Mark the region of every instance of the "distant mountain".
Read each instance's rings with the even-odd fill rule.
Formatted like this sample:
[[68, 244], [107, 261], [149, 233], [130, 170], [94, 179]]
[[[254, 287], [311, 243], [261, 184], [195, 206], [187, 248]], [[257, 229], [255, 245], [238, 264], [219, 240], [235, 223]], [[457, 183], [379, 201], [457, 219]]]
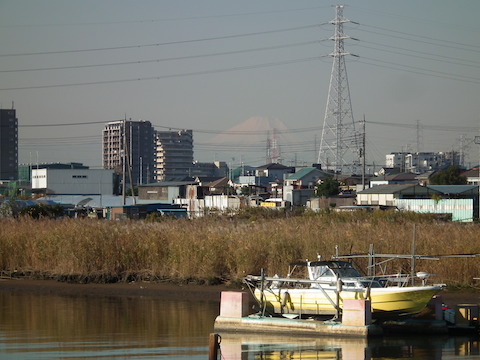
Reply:
[[258, 116], [256, 117], [252, 117], [241, 123], [217, 135], [211, 139], [211, 145], [234, 144], [253, 144], [266, 146], [267, 140], [268, 138], [272, 139], [273, 130], [276, 129], [276, 134], [277, 140], [280, 146], [284, 143], [290, 143], [296, 140], [291, 134], [288, 134], [288, 129], [284, 123], [277, 119], [272, 119]]

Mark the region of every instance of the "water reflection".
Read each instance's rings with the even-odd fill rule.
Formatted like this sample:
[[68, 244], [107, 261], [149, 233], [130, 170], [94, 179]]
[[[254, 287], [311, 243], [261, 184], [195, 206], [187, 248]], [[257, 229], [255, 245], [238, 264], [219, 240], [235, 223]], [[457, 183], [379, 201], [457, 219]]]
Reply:
[[480, 358], [478, 337], [450, 337], [444, 336], [426, 337], [381, 337], [369, 339], [347, 338], [335, 338], [321, 337], [313, 339], [285, 337], [277, 337], [258, 335], [222, 334], [221, 349], [222, 359], [229, 360], [237, 360], [260, 359], [265, 360], [290, 359], [354, 359], [363, 360], [386, 359], [429, 359], [440, 360], [470, 358]]
[[201, 301], [164, 301], [160, 298], [144, 297], [123, 297], [61, 296], [17, 293], [0, 291], [0, 356], [7, 354], [15, 354], [16, 359], [45, 358], [45, 359], [70, 357], [83, 358], [97, 358], [101, 356], [108, 359], [125, 358], [156, 358], [167, 355], [185, 359], [197, 356], [204, 359], [208, 349], [208, 334], [213, 331], [213, 321], [219, 310], [218, 303]]
[[[153, 297], [120, 297], [62, 296], [18, 293], [0, 290], [0, 359], [99, 359], [207, 359], [209, 334], [213, 332], [214, 321], [219, 312], [219, 303], [199, 300], [191, 301], [180, 299], [176, 301]], [[478, 338], [460, 337], [387, 337], [370, 339], [334, 338], [321, 337], [313, 339], [251, 335], [221, 334], [221, 359], [359, 359], [363, 360], [378, 359], [404, 359], [408, 358], [444, 360], [480, 358]]]

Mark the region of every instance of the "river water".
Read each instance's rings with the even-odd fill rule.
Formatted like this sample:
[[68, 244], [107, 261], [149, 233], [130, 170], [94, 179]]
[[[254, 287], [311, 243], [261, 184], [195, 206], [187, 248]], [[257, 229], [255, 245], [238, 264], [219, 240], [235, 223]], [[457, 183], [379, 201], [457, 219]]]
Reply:
[[[152, 297], [62, 296], [51, 294], [34, 294], [6, 291], [0, 289], [0, 359], [150, 359], [208, 359], [209, 334], [213, 332], [214, 321], [219, 311], [219, 302], [196, 300], [164, 300]], [[238, 335], [221, 334], [220, 359], [404, 359], [408, 358], [423, 359], [480, 359], [478, 337], [456, 337], [439, 336], [433, 337], [386, 337], [371, 339], [350, 339], [332, 338], [304, 339], [300, 338]]]

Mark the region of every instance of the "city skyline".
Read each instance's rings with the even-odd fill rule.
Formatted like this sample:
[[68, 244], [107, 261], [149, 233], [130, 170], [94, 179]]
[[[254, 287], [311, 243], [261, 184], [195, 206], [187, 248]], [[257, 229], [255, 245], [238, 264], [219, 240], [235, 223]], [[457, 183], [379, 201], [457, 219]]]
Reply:
[[[19, 163], [40, 162], [81, 162], [94, 168], [102, 164], [101, 133], [105, 123], [125, 119], [150, 121], [157, 130], [193, 129], [195, 158], [199, 161], [221, 160], [238, 166], [241, 162], [257, 166], [265, 163], [267, 135], [264, 129], [235, 130], [252, 118], [280, 121], [286, 126], [278, 141], [285, 164], [316, 162], [330, 78], [333, 27], [329, 22], [335, 17], [334, 2], [299, 1], [294, 4], [287, 1], [241, 2], [207, 0], [201, 3], [190, 0], [172, 3], [141, 1], [70, 2], [47, 0], [40, 4], [33, 1], [0, 3], [1, 32], [0, 105], [3, 109], [16, 108], [19, 124]], [[480, 28], [475, 20], [480, 4], [472, 0], [459, 3], [437, 1], [389, 3], [369, 0], [360, 4], [345, 0], [344, 16], [353, 22], [343, 29], [352, 39], [345, 40], [345, 49], [352, 54], [346, 60], [354, 116], [357, 124], [365, 117], [367, 122], [367, 163], [384, 163], [386, 154], [397, 151], [459, 151], [463, 145], [471, 165], [478, 164], [479, 147], [472, 140], [478, 134], [480, 107], [477, 97], [480, 80], [476, 75], [480, 62], [480, 48], [474, 40]], [[227, 143], [214, 143], [214, 139], [225, 133], [231, 135]]]

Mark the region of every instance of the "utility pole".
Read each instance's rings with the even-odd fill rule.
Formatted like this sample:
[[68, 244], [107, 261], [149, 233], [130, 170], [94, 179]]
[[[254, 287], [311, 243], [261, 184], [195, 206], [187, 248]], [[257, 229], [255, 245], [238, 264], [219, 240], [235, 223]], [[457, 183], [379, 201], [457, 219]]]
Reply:
[[[477, 219], [480, 219], [480, 154], [479, 155], [478, 174], [478, 188], [479, 188], [477, 204], [478, 204], [477, 207], [478, 208]], [[480, 145], [480, 136], [475, 136], [474, 140], [475, 144]], [[479, 148], [480, 150], [480, 147]]]
[[365, 190], [366, 186], [365, 172], [366, 170], [366, 123], [365, 114], [363, 117], [363, 122], [362, 141], [361, 155], [362, 159], [362, 190]]
[[359, 142], [358, 135], [355, 131], [355, 124], [352, 109], [345, 60], [345, 56], [350, 55], [357, 56], [344, 51], [344, 40], [351, 38], [343, 33], [343, 25], [351, 21], [343, 17], [344, 5], [336, 5], [336, 18], [329, 23], [335, 25], [335, 34], [329, 39], [334, 41], [334, 50], [330, 55], [333, 59], [328, 96], [320, 145], [318, 157], [318, 163], [326, 166], [329, 171], [328, 159], [330, 159], [332, 166], [332, 170], [336, 173], [341, 173], [345, 170], [347, 165], [350, 165], [352, 172], [356, 172], [356, 164], [358, 163], [359, 147]]

